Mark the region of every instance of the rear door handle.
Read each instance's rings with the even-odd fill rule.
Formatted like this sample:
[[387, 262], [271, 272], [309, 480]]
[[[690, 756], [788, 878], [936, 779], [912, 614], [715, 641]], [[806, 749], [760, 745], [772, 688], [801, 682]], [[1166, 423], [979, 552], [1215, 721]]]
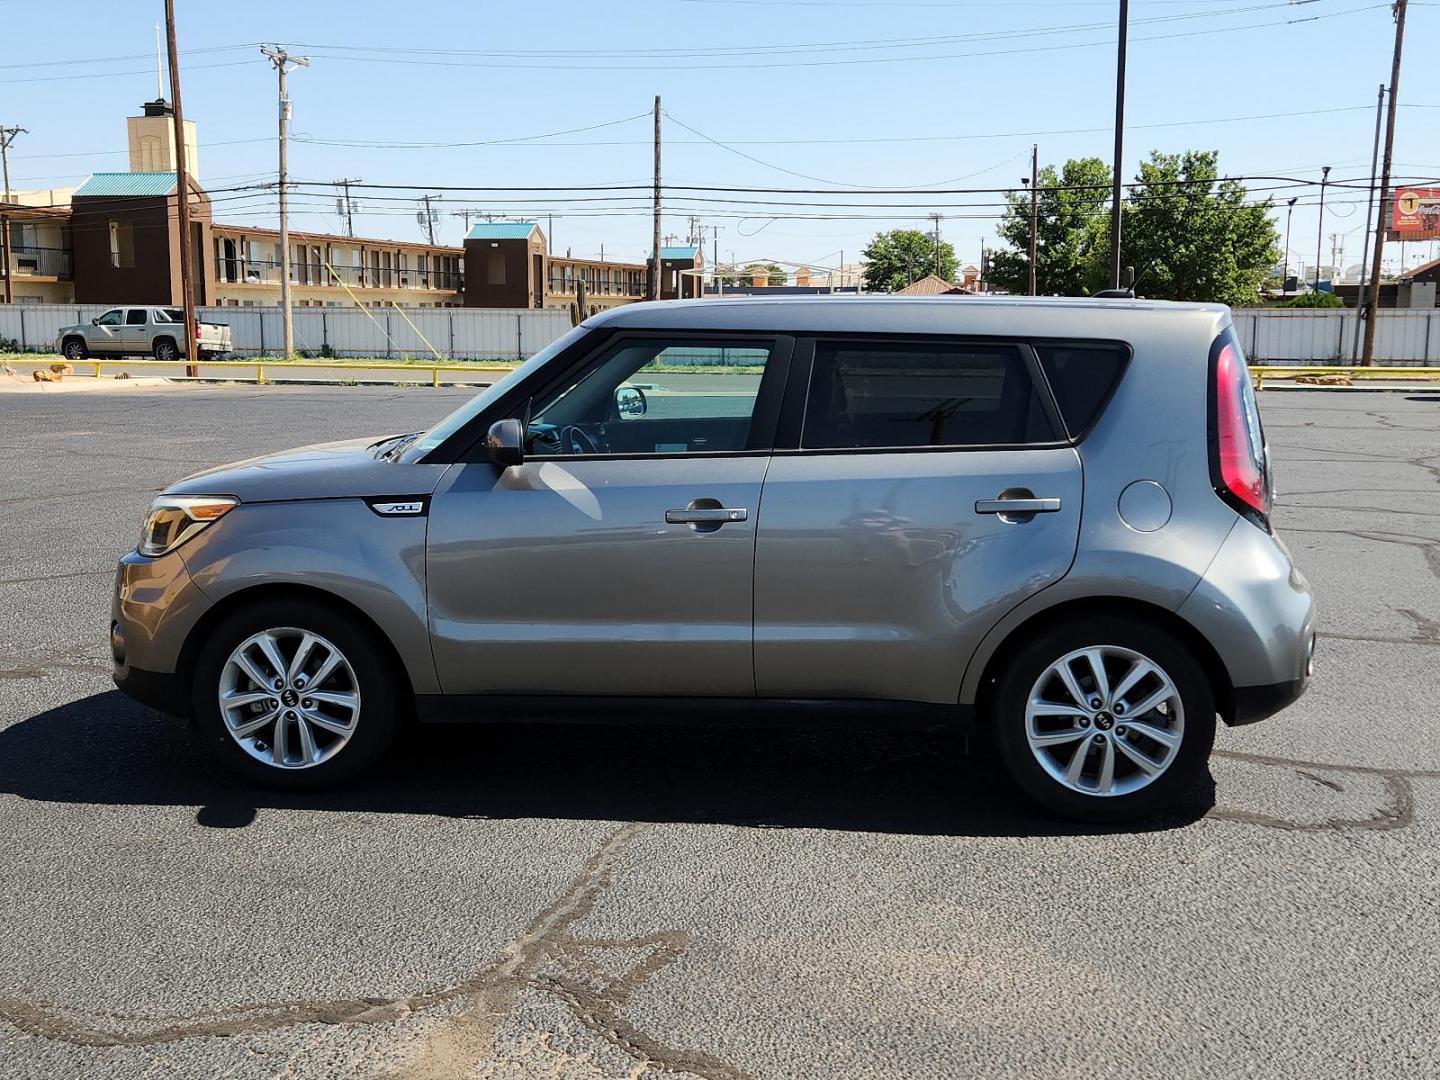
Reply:
[[974, 508], [977, 514], [1026, 514], [1059, 512], [1061, 508], [1061, 500], [1057, 497], [1016, 497], [1002, 498], [976, 500]]
[[665, 521], [669, 524], [699, 524], [722, 525], [727, 523], [747, 521], [749, 511], [745, 508], [691, 508], [666, 510]]

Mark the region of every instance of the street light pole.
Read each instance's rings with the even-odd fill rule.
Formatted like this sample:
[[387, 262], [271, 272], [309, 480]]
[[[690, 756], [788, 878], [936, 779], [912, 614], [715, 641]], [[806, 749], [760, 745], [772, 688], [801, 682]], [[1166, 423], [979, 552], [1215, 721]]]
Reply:
[[1327, 165], [1322, 168], [1322, 179], [1320, 187], [1319, 214], [1319, 222], [1317, 228], [1317, 249], [1314, 283], [1314, 291], [1319, 292], [1320, 276], [1320, 261], [1323, 255], [1323, 235], [1325, 191], [1331, 167]]
[[1128, 0], [1120, 0], [1117, 48], [1117, 72], [1114, 138], [1110, 243], [1110, 289], [1119, 289], [1121, 270], [1121, 233], [1123, 137], [1128, 25]]
[[286, 78], [289, 65], [308, 66], [308, 58], [291, 56], [280, 46], [261, 46], [261, 52], [268, 57], [278, 75], [278, 125], [279, 147], [278, 166], [279, 222], [281, 257], [281, 297], [284, 359], [288, 359], [294, 355], [293, 315], [290, 282], [291, 269], [288, 218], [288, 170], [287, 155], [288, 125], [291, 111]]

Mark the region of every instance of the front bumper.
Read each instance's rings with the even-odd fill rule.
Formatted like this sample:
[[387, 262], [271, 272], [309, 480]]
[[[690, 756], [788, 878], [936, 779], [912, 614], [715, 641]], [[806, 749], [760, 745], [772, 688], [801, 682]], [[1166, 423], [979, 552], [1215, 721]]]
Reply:
[[189, 715], [189, 688], [182, 685], [181, 652], [191, 631], [210, 604], [191, 580], [182, 560], [174, 553], [151, 560], [132, 551], [121, 559], [117, 568], [110, 629], [110, 644], [113, 665], [112, 678], [119, 689], [147, 705], [178, 715]]

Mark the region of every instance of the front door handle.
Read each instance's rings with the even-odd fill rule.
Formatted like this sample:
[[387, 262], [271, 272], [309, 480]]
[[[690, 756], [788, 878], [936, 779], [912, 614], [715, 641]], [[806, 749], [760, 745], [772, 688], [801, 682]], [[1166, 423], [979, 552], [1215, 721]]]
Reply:
[[748, 520], [748, 510], [744, 508], [709, 507], [705, 508], [691, 508], [666, 510], [665, 522], [671, 524], [711, 525], [718, 526], [733, 522], [742, 522]]
[[997, 497], [999, 498], [977, 500], [974, 507], [976, 514], [996, 514], [1000, 515], [1019, 514], [1051, 513], [1061, 511], [1061, 500], [1057, 497]]

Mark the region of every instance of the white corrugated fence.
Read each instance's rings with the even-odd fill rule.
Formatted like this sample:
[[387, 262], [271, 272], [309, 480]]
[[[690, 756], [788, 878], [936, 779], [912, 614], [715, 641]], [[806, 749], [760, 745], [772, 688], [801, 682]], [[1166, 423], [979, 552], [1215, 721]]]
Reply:
[[[532, 355], [570, 330], [570, 313], [562, 309], [484, 309], [476, 308], [404, 309], [404, 313], [386, 308], [295, 308], [293, 314], [295, 348], [306, 355], [374, 358], [433, 357], [432, 348], [446, 359], [513, 359]], [[115, 305], [57, 305], [17, 304], [0, 306], [0, 338], [16, 341], [21, 351], [52, 351], [60, 327], [89, 321]], [[229, 324], [236, 356], [276, 355], [283, 341], [281, 313], [278, 307], [202, 307], [196, 310], [201, 320]]]

